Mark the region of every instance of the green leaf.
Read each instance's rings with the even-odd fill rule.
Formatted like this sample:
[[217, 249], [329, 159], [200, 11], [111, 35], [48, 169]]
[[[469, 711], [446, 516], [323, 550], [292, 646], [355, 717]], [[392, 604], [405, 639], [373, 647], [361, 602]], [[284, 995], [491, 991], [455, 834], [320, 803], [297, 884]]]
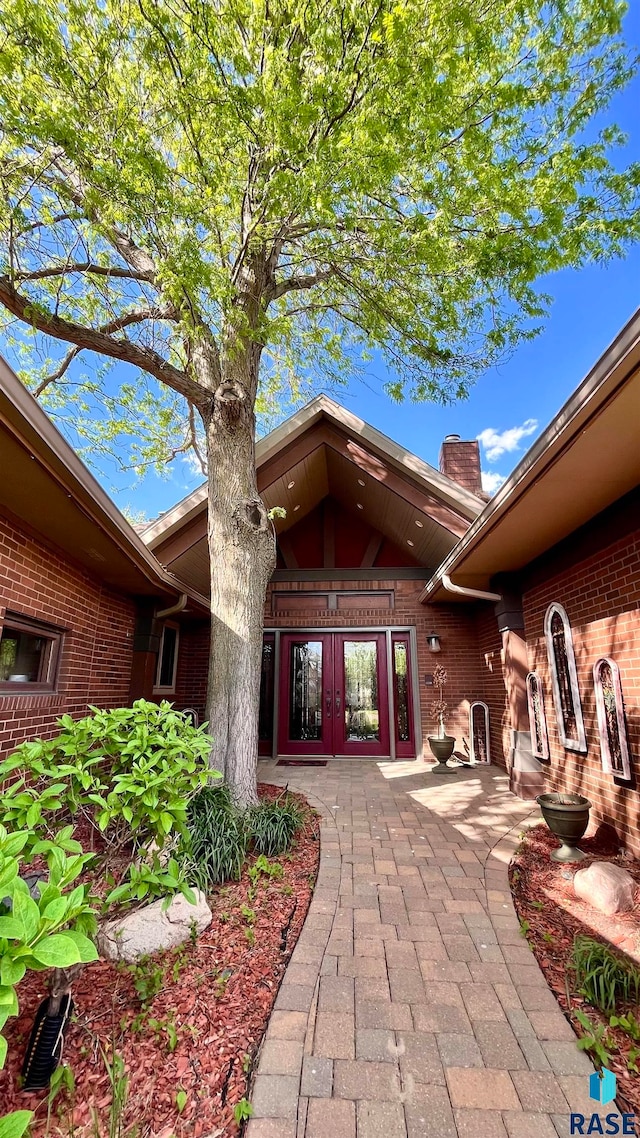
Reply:
[[0, 1034], [0, 1071], [4, 1066], [8, 1049], [7, 1040]]
[[21, 940], [24, 935], [24, 928], [22, 922], [16, 918], [11, 916], [0, 916], [0, 938]]
[[57, 924], [63, 921], [70, 906], [66, 897], [60, 897], [47, 904], [42, 914], [45, 919]]
[[83, 963], [91, 963], [98, 959], [98, 954], [97, 949], [93, 941], [82, 933], [75, 929], [66, 929], [62, 935], [74, 941], [80, 954], [80, 961]]
[[14, 893], [13, 899], [12, 914], [16, 920], [20, 921], [23, 927], [25, 940], [29, 942], [38, 935], [40, 928], [40, 913], [38, 905], [31, 897], [26, 886], [23, 890], [19, 890]]
[[26, 1132], [33, 1117], [33, 1111], [22, 1110], [11, 1113], [0, 1119], [0, 1138], [21, 1138]]
[[25, 974], [26, 970], [26, 965], [22, 960], [13, 958], [12, 956], [5, 954], [0, 959], [0, 984], [8, 986], [15, 986], [21, 981]]
[[64, 968], [81, 962], [81, 955], [79, 947], [72, 938], [62, 933], [49, 935], [32, 947], [32, 954], [38, 962], [48, 967]]

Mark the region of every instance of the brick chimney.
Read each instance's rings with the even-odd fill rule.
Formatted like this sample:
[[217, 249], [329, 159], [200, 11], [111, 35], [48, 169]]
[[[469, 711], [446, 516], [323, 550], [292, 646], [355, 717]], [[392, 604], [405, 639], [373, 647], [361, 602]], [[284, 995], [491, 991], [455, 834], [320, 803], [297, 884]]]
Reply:
[[439, 467], [441, 472], [464, 488], [480, 497], [485, 497], [482, 491], [479, 444], [476, 440], [462, 440], [458, 434], [450, 434], [445, 437], [441, 447], [439, 459]]

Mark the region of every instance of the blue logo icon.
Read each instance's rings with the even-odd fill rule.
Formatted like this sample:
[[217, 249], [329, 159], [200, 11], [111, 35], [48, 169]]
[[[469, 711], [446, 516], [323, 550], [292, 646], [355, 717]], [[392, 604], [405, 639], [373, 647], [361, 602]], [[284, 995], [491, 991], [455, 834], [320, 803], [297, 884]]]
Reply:
[[595, 1100], [604, 1105], [608, 1104], [615, 1098], [616, 1092], [616, 1077], [614, 1073], [605, 1067], [599, 1072], [593, 1073], [590, 1077], [590, 1097]]

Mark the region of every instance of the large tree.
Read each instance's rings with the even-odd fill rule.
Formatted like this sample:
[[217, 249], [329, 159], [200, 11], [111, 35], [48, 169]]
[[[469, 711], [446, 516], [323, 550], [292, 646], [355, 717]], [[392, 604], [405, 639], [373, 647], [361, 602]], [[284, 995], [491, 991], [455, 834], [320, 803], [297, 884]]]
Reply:
[[[272, 528], [257, 490], [254, 451], [256, 401], [265, 382], [276, 392], [291, 376], [338, 375], [377, 349], [391, 370], [390, 395], [439, 400], [464, 396], [475, 374], [536, 329], [545, 306], [534, 285], [542, 273], [621, 253], [637, 230], [638, 170], [616, 171], [607, 154], [621, 139], [612, 126], [598, 134], [591, 124], [634, 70], [620, 37], [624, 5], [612, 0], [335, 0], [2, 0], [0, 71], [2, 235], [0, 302], [24, 328], [21, 344], [46, 341], [47, 368], [30, 380], [39, 394], [71, 402], [88, 382], [76, 369], [80, 352], [123, 362], [143, 376], [146, 386], [137, 427], [152, 449], [178, 412], [185, 426], [184, 445], [202, 435], [208, 464], [212, 631], [209, 707], [215, 766], [224, 770], [241, 804], [254, 800], [263, 601], [276, 556]], [[128, 381], [119, 400], [135, 422], [136, 380]]]

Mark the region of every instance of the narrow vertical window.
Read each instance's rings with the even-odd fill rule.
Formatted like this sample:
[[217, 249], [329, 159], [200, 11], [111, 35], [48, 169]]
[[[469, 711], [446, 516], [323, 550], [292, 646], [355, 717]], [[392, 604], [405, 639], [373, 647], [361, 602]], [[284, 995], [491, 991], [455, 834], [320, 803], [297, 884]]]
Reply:
[[535, 757], [544, 761], [549, 761], [549, 748], [543, 687], [542, 682], [537, 673], [531, 671], [526, 678], [526, 685], [532, 752]]
[[260, 754], [271, 754], [273, 734], [275, 671], [275, 638], [273, 634], [266, 634], [263, 639], [260, 687], [259, 720], [258, 732]]
[[595, 664], [593, 669], [602, 764], [604, 771], [626, 781], [631, 781], [631, 771], [622, 691], [619, 670], [617, 664], [609, 658], [600, 658]]
[[571, 629], [566, 612], [561, 605], [554, 603], [548, 608], [545, 619], [545, 634], [552, 684], [557, 723], [561, 743], [566, 749], [582, 752], [587, 750], [586, 741]]
[[155, 692], [169, 694], [174, 693], [178, 656], [179, 630], [177, 624], [166, 623], [163, 628], [156, 674]]
[[481, 701], [475, 701], [470, 705], [469, 726], [471, 757], [472, 762], [478, 764], [490, 764], [489, 710], [487, 704]]

